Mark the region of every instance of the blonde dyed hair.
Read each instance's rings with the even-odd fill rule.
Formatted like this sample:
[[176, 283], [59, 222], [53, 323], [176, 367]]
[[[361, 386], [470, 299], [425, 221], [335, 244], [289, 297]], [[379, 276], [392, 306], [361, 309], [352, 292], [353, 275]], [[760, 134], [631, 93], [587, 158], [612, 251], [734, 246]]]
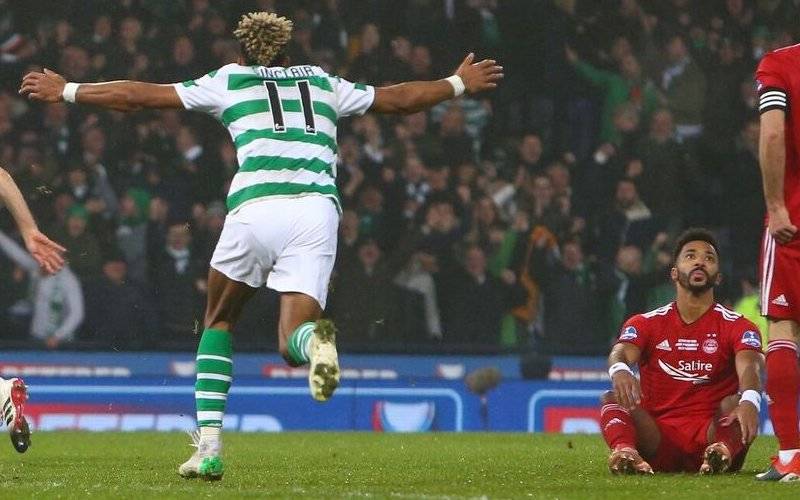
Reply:
[[243, 15], [233, 33], [241, 45], [247, 60], [267, 67], [281, 51], [291, 38], [293, 24], [291, 20], [269, 12], [254, 12]]

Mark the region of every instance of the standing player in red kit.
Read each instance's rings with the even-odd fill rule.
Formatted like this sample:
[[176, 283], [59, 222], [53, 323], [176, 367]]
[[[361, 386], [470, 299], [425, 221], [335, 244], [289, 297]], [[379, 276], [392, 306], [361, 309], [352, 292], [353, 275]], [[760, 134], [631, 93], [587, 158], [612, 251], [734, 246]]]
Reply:
[[[720, 283], [718, 246], [712, 234], [702, 229], [689, 229], [681, 235], [674, 251], [671, 277], [677, 288], [676, 301], [650, 312], [633, 316], [624, 325], [618, 340], [609, 357], [609, 369], [614, 391], [605, 393], [602, 399], [601, 420], [602, 433], [612, 452], [608, 461], [610, 471], [616, 474], [625, 473], [682, 472], [719, 473], [740, 468], [750, 444], [758, 432], [761, 389], [759, 374], [763, 362], [760, 333], [753, 323], [715, 302], [714, 287]], [[639, 364], [641, 382], [634, 376], [630, 366]]]
[[761, 261], [761, 301], [762, 313], [768, 320], [767, 380], [766, 385], [771, 419], [779, 444], [779, 454], [764, 473], [758, 475], [757, 479], [787, 482], [800, 480], [800, 433], [798, 429], [798, 404], [800, 396], [800, 371], [797, 358], [800, 339], [800, 240], [797, 233], [800, 220], [800, 109], [800, 44], [776, 50], [765, 55], [759, 64], [756, 75], [761, 120], [759, 157], [763, 180], [767, 214]]

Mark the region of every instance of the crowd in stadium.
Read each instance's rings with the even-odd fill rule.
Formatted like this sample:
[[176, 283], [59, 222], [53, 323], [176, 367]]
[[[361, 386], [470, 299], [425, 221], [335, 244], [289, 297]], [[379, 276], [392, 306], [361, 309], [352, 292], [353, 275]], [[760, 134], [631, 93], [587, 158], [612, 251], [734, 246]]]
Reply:
[[[660, 306], [675, 293], [669, 278], [672, 239], [682, 229], [695, 224], [714, 228], [721, 242], [725, 280], [718, 297], [748, 315], [757, 315], [756, 271], [764, 210], [757, 155], [759, 126], [752, 73], [763, 53], [797, 40], [800, 3], [794, 0], [584, 0], [233, 1], [229, 0], [0, 2], [0, 162], [21, 186], [44, 232], [68, 248], [69, 268], [56, 278], [45, 278], [14, 258], [13, 226], [4, 213], [0, 238], [0, 340], [4, 345], [133, 349], [192, 346], [205, 302], [207, 264], [224, 222], [227, 186], [237, 167], [235, 149], [223, 128], [205, 115], [171, 111], [126, 114], [64, 104], [36, 105], [16, 95], [25, 71], [47, 67], [78, 83], [127, 79], [172, 83], [193, 79], [237, 59], [239, 48], [229, 33], [242, 12], [272, 10], [292, 18], [295, 28], [288, 54], [293, 62], [318, 65], [346, 79], [378, 85], [447, 77], [468, 52], [495, 58], [505, 66], [506, 79], [492, 96], [463, 97], [425, 112], [392, 119], [368, 114], [340, 124], [338, 178], [343, 207], [337, 260], [327, 312], [338, 324], [343, 348], [382, 351], [414, 348], [444, 351], [529, 351], [583, 354], [604, 353], [625, 317]], [[242, 346], [272, 347], [276, 298], [265, 291], [248, 307], [236, 338]]]

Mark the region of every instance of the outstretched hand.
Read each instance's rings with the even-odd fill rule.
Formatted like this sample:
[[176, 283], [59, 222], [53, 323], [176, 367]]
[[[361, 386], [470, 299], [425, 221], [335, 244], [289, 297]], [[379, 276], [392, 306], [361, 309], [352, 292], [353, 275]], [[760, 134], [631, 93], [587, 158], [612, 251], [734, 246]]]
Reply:
[[63, 100], [62, 96], [66, 80], [59, 74], [45, 68], [42, 72], [30, 72], [24, 76], [19, 91], [19, 95], [27, 95], [29, 99], [45, 102], [59, 102]]
[[37, 230], [33, 230], [29, 234], [24, 235], [25, 245], [30, 253], [46, 274], [55, 274], [63, 267], [64, 263], [63, 253], [67, 250], [65, 248], [49, 239], [49, 238]]
[[467, 93], [472, 94], [486, 90], [497, 88], [497, 82], [503, 78], [504, 74], [502, 73], [503, 67], [496, 64], [496, 60], [486, 59], [473, 64], [474, 57], [474, 53], [469, 53], [454, 73], [462, 79]]

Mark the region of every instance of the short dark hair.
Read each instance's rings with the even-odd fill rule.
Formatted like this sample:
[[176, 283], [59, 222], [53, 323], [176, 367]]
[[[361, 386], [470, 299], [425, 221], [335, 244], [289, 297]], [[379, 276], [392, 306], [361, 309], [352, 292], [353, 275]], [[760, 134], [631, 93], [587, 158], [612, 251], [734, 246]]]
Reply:
[[695, 241], [702, 241], [707, 243], [712, 246], [717, 254], [718, 259], [720, 257], [719, 250], [719, 246], [715, 237], [711, 231], [703, 228], [689, 228], [680, 235], [675, 245], [673, 253], [673, 263], [676, 263], [681, 252], [684, 246], [690, 242]]

